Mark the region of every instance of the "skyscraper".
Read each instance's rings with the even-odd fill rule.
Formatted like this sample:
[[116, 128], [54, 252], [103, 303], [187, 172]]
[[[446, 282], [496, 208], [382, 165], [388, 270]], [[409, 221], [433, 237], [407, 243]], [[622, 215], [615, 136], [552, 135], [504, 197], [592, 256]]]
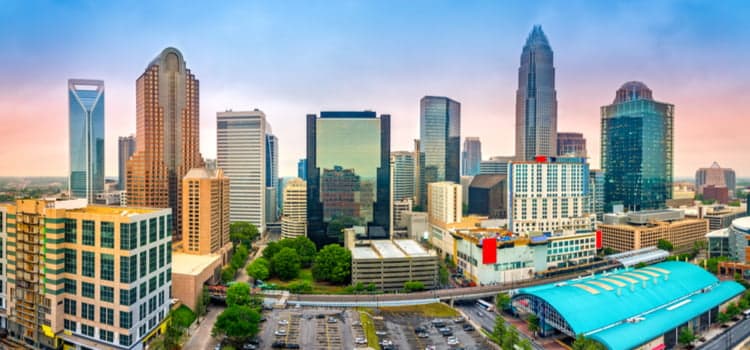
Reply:
[[173, 208], [174, 218], [174, 240], [181, 240], [182, 205], [182, 179], [190, 169], [203, 167], [203, 159], [199, 151], [199, 82], [187, 67], [181, 52], [174, 48], [168, 46], [148, 65], [145, 71], [136, 81], [137, 127], [136, 134], [137, 138], [136, 151], [127, 163], [127, 202], [129, 206], [161, 208]]
[[466, 137], [464, 142], [462, 156], [462, 175], [467, 176], [471, 176], [478, 175], [480, 170], [480, 163], [482, 158], [481, 151], [481, 143], [478, 137]]
[[306, 198], [307, 194], [305, 181], [298, 178], [292, 178], [285, 186], [283, 192], [284, 203], [282, 221], [282, 238], [293, 238], [307, 235], [307, 211], [306, 207], [307, 203]]
[[[427, 184], [434, 182], [449, 181], [456, 183], [460, 183], [460, 103], [447, 97], [425, 96], [420, 100], [420, 194], [427, 194]], [[424, 207], [427, 203], [427, 196], [422, 195], [420, 204]]]
[[227, 256], [230, 249], [229, 193], [230, 179], [226, 177], [221, 169], [193, 168], [183, 179], [183, 209], [184, 237], [182, 248], [185, 253], [200, 255], [219, 254]]
[[392, 198], [395, 201], [405, 199], [414, 199], [415, 192], [414, 189], [415, 186], [414, 181], [415, 162], [412, 152], [403, 151], [391, 152], [392, 164], [392, 176], [391, 180], [393, 185], [392, 188], [393, 193]]
[[118, 189], [122, 190], [126, 190], [126, 178], [127, 162], [132, 155], [135, 151], [136, 147], [136, 139], [134, 135], [129, 135], [131, 136], [119, 137], [118, 142]]
[[298, 162], [298, 172], [297, 177], [305, 181], [307, 180], [307, 159], [300, 159]]
[[271, 131], [271, 126], [267, 122], [266, 139], [266, 157], [265, 161], [266, 181], [266, 200], [265, 219], [267, 223], [272, 223], [277, 221], [278, 217], [278, 205], [277, 201], [278, 183], [278, 139]]
[[587, 157], [586, 143], [586, 139], [584, 138], [582, 133], [564, 132], [566, 133], [561, 132], [557, 134], [557, 156]]
[[632, 81], [624, 84], [617, 92], [613, 104], [601, 107], [601, 162], [605, 177], [605, 210], [609, 211], [614, 204], [622, 204], [626, 209], [635, 210], [657, 209], [665, 207], [667, 199], [672, 198], [673, 154], [673, 105], [653, 100], [652, 92], [644, 83]]
[[538, 155], [553, 156], [557, 154], [557, 105], [555, 85], [555, 71], [553, 63], [553, 52], [545, 35], [540, 26], [534, 26], [528, 37], [521, 56], [518, 79], [518, 88], [516, 96], [516, 159], [521, 160], [532, 160]]
[[717, 162], [713, 162], [710, 168], [699, 168], [696, 172], [696, 193], [702, 194], [705, 187], [712, 185], [716, 187], [727, 187], [730, 196], [734, 195], [736, 184], [736, 178], [734, 170], [730, 168], [722, 168]]
[[319, 118], [314, 114], [307, 115], [307, 202], [308, 236], [319, 247], [329, 243], [343, 243], [342, 229], [354, 225], [367, 227], [367, 236], [371, 238], [387, 238], [390, 224], [390, 115], [382, 115], [378, 118], [373, 111], [355, 112], [343, 111], [339, 112], [321, 112]]
[[230, 178], [230, 222], [242, 221], [251, 223], [257, 227], [260, 232], [265, 232], [266, 180], [266, 132], [267, 127], [265, 115], [261, 110], [239, 112], [230, 111], [217, 113], [217, 166], [224, 170], [225, 175]]
[[69, 182], [70, 197], [85, 198], [93, 204], [96, 194], [104, 191], [104, 168], [105, 164], [104, 125], [104, 81], [98, 80], [69, 79], [68, 83], [69, 111], [69, 159], [70, 163]]

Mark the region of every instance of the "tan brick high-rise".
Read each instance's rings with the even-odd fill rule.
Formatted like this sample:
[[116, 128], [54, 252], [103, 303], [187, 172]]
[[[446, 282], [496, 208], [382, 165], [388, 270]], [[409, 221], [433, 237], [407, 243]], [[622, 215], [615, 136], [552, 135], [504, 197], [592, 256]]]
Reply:
[[186, 66], [183, 56], [177, 49], [168, 47], [150, 63], [143, 74], [136, 80], [137, 125], [136, 136], [137, 140], [136, 151], [127, 164], [127, 205], [132, 206], [163, 208], [173, 208], [174, 216], [174, 240], [181, 240], [182, 225], [181, 192], [182, 179], [190, 169], [203, 167], [203, 161], [199, 151], [199, 82]]
[[190, 170], [183, 180], [183, 194], [182, 198], [183, 212], [183, 252], [191, 254], [205, 255], [217, 253], [225, 257], [230, 249], [231, 251], [229, 209], [229, 178], [225, 176], [222, 169], [195, 168]]

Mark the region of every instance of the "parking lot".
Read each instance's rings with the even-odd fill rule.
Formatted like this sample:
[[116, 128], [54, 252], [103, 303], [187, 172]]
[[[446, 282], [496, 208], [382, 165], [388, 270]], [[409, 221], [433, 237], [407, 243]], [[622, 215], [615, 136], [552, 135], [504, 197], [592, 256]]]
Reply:
[[[383, 349], [433, 349], [437, 350], [450, 349], [491, 349], [484, 338], [479, 334], [479, 330], [472, 330], [464, 320], [444, 319], [429, 318], [407, 313], [397, 313], [381, 312], [382, 320], [374, 320], [379, 343]], [[449, 339], [452, 339], [453, 343], [449, 345]], [[465, 326], [470, 329], [464, 331]], [[445, 334], [439, 330], [443, 329]]]
[[281, 348], [296, 349], [326, 349], [333, 350], [354, 348], [354, 340], [352, 332], [352, 318], [355, 313], [337, 309], [288, 308], [265, 311], [264, 315], [267, 320], [263, 324], [260, 334], [261, 342], [261, 349], [276, 349]]

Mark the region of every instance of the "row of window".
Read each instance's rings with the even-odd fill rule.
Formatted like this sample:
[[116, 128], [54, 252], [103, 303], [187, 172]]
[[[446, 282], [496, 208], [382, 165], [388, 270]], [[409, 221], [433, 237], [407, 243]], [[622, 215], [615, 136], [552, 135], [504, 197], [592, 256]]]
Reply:
[[[156, 271], [158, 267], [164, 266], [172, 263], [172, 242], [168, 242], [163, 245], [153, 247], [146, 251], [141, 252], [140, 257], [140, 277], [143, 278], [149, 273]], [[130, 283], [135, 281], [138, 277], [138, 256], [120, 256], [120, 282], [125, 283]], [[114, 273], [115, 267], [113, 254], [100, 254], [99, 261], [100, 279], [108, 281], [114, 281]], [[96, 253], [88, 251], [81, 251], [81, 276], [96, 278]], [[64, 272], [78, 275], [77, 264], [77, 250], [66, 248], [64, 251]]]
[[[151, 218], [147, 220], [143, 220], [138, 223], [120, 223], [120, 249], [129, 250], [139, 247], [138, 240], [140, 236], [140, 246], [144, 246], [148, 244], [172, 235], [171, 229], [173, 220], [171, 215], [167, 215], [156, 218]], [[115, 236], [114, 223], [104, 221], [99, 223], [100, 227], [100, 246], [103, 248], [114, 248], [115, 240]], [[95, 231], [96, 222], [92, 220], [81, 220], [81, 244], [89, 246], [95, 246], [96, 229]], [[75, 219], [66, 219], [64, 225], [64, 240], [68, 243], [77, 243], [77, 229], [78, 221]]]
[[[81, 323], [80, 326], [80, 333], [91, 338], [95, 338], [95, 327]], [[113, 343], [114, 341], [114, 333], [111, 331], [100, 329], [99, 332], [99, 339], [106, 342]], [[74, 332], [78, 332], [78, 323], [72, 320], [64, 319], [64, 328], [69, 331]], [[132, 335], [119, 334], [119, 345], [126, 346], [130, 346], [133, 340]]]
[[[126, 306], [132, 305], [140, 298], [145, 298], [148, 294], [153, 292], [158, 288], [162, 287], [169, 282], [171, 282], [172, 272], [170, 268], [152, 277], [146, 282], [141, 283], [138, 287], [134, 287], [130, 289], [119, 289], [119, 304]], [[98, 300], [110, 303], [115, 303], [115, 292], [114, 287], [101, 285], [99, 287], [99, 296]], [[96, 299], [95, 291], [97, 286], [93, 283], [81, 281], [81, 291], [80, 295], [86, 298], [92, 299]], [[77, 281], [70, 279], [64, 279], [64, 292], [73, 295], [77, 295]]]

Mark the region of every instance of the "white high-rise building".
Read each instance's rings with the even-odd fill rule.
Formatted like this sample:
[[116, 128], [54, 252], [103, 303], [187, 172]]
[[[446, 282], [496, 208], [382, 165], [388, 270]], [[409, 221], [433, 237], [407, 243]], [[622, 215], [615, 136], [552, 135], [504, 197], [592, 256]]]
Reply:
[[428, 210], [430, 222], [437, 222], [447, 224], [461, 222], [462, 218], [462, 185], [451, 182], [436, 182], [428, 184], [427, 193], [428, 191]]
[[266, 131], [267, 125], [264, 112], [257, 110], [251, 111], [242, 111], [238, 112], [230, 111], [217, 113], [217, 165], [230, 180], [230, 222], [244, 221], [254, 224], [260, 232], [265, 232], [266, 172]]
[[516, 233], [522, 233], [534, 231], [541, 232], [559, 233], [575, 231], [590, 231], [594, 229], [595, 215], [588, 213], [589, 188], [589, 168], [585, 158], [549, 157], [542, 156], [533, 161], [511, 162], [508, 166], [509, 179], [508, 183], [509, 207], [509, 229]]
[[300, 236], [306, 236], [307, 232], [307, 186], [304, 180], [297, 178], [293, 178], [286, 183], [283, 190], [283, 199], [282, 238], [294, 238]]

